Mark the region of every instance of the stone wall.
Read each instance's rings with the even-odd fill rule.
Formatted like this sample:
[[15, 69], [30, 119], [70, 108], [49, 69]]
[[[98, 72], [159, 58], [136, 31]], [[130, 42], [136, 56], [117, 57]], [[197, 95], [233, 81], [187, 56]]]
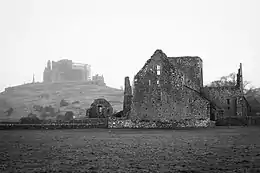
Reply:
[[[210, 103], [207, 100], [201, 97], [198, 91], [185, 85], [184, 80], [184, 73], [170, 63], [166, 55], [161, 51], [157, 50], [151, 58], [147, 62], [144, 66], [137, 74], [134, 80], [134, 85], [133, 102], [131, 108], [131, 116], [130, 116], [132, 120], [157, 120], [166, 121], [170, 120], [193, 119], [201, 119], [209, 117], [209, 112], [206, 106]], [[158, 65], [160, 71], [158, 73]]]
[[171, 63], [177, 68], [183, 72], [184, 72], [185, 76], [185, 85], [189, 86], [189, 87], [194, 89], [198, 91], [200, 91], [200, 88], [203, 87], [203, 83], [202, 64], [202, 60], [200, 57], [196, 57], [186, 56], [184, 57], [170, 57], [168, 58]]
[[87, 117], [92, 118], [105, 118], [110, 117], [113, 113], [113, 108], [110, 103], [106, 100], [102, 98], [98, 99], [95, 99], [93, 103], [91, 105], [87, 112]]
[[134, 121], [127, 119], [129, 120], [117, 120], [109, 121], [108, 124], [108, 128], [131, 128], [158, 129], [174, 129], [193, 128], [200, 128], [213, 127], [215, 126], [215, 122], [210, 120], [209, 118], [205, 119], [192, 119], [181, 121], [162, 122], [158, 121], [155, 122], [151, 121]]
[[[244, 104], [243, 95], [241, 92], [240, 88], [235, 86], [226, 86], [224, 87], [204, 87], [202, 90], [203, 95], [204, 95], [210, 100], [215, 103], [224, 110], [224, 117], [229, 116], [231, 116], [242, 115], [243, 111], [242, 108]], [[240, 100], [242, 96], [242, 101], [240, 101]]]
[[245, 97], [244, 96], [240, 96], [238, 97], [237, 106], [237, 115], [240, 116], [250, 116], [248, 115], [249, 113], [250, 109], [247, 101]]
[[129, 114], [131, 110], [132, 100], [132, 89], [130, 83], [129, 77], [125, 77], [124, 95], [123, 108], [123, 114], [125, 117], [129, 117]]

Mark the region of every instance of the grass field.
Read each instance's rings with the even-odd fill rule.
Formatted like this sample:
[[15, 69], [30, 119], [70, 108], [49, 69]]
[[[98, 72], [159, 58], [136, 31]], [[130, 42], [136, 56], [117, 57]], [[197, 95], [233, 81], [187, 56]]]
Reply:
[[65, 130], [24, 130], [18, 131], [14, 130], [4, 131], [0, 131], [0, 172], [86, 172], [243, 172], [247, 169], [247, 172], [260, 172], [260, 128], [256, 127], [218, 127], [213, 129], [181, 130], [163, 130], [113, 129], [110, 131], [105, 129]]

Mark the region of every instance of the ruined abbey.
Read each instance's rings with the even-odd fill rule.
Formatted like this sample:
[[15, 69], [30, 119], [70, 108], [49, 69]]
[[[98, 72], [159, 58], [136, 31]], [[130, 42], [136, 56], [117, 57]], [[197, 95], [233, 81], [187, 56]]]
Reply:
[[203, 87], [203, 60], [199, 57], [192, 57], [188, 56], [182, 57], [169, 57], [161, 50], [156, 50], [152, 56], [147, 61], [141, 70], [134, 76], [134, 83], [131, 89], [128, 76], [125, 79], [124, 110], [129, 118], [133, 120], [166, 121], [177, 120], [175, 121], [193, 119], [197, 120], [204, 119], [209, 119], [213, 121], [219, 117], [228, 116], [247, 116], [248, 105], [243, 93], [242, 65], [240, 64], [237, 75], [237, 84], [234, 86], [212, 87]]
[[87, 64], [75, 63], [71, 60], [65, 59], [56, 62], [54, 61], [51, 62], [50, 59], [47, 63], [47, 67], [45, 67], [43, 77], [43, 82], [55, 82], [74, 81], [87, 81], [100, 85], [105, 85], [104, 78], [103, 76], [96, 75], [92, 77], [91, 76], [91, 66]]

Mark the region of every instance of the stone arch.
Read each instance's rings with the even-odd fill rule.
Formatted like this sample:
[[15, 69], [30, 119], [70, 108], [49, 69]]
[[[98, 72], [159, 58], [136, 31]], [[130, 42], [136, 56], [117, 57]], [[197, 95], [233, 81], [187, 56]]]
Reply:
[[106, 118], [112, 115], [113, 113], [113, 109], [111, 105], [107, 100], [103, 98], [98, 98], [100, 99], [95, 99], [93, 103], [91, 105], [89, 111], [89, 118]]

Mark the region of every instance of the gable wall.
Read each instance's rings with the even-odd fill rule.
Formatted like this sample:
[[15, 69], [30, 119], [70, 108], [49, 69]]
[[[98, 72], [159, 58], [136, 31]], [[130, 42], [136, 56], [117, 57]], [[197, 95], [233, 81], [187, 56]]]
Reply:
[[[196, 92], [191, 89], [184, 87], [184, 75], [181, 71], [176, 68], [167, 60], [167, 56], [164, 54], [156, 53], [148, 62], [139, 72], [135, 77], [134, 89], [133, 96], [133, 102], [132, 102], [130, 118], [133, 119], [164, 120], [175, 120], [195, 118], [197, 119], [209, 117], [209, 112], [207, 108], [208, 102], [204, 99]], [[156, 65], [160, 65], [161, 69], [160, 76], [156, 74]], [[160, 80], [158, 85], [157, 80]]]

